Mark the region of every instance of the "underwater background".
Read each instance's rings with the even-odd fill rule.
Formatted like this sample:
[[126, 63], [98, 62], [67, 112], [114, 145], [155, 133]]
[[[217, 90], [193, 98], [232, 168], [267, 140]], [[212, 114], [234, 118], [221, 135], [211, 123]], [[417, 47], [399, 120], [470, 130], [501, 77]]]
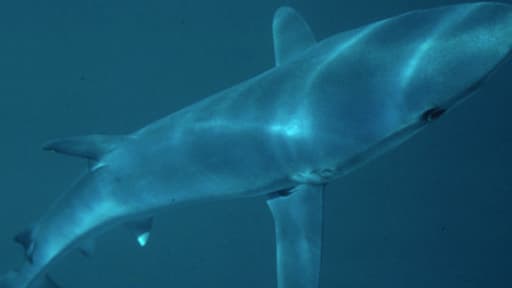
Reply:
[[[180, 0], [116, 1], [19, 0], [0, 2], [0, 227], [0, 274], [17, 266], [23, 258], [22, 249], [12, 242], [12, 236], [36, 221], [88, 166], [84, 161], [41, 151], [41, 144], [52, 138], [97, 133], [128, 133], [213, 93], [251, 77], [273, 66], [271, 22], [274, 11], [283, 4], [296, 8], [310, 24], [318, 39], [374, 21], [411, 10], [455, 3], [461, 1], [407, 0], [357, 0], [250, 1], [230, 0], [202, 1]], [[478, 94], [397, 149], [329, 185], [327, 189], [324, 242], [320, 287], [512, 287], [512, 66], [512, 62], [504, 65], [482, 88]], [[96, 254], [86, 259], [77, 252], [70, 253], [49, 270], [62, 287], [258, 287], [276, 287], [273, 222], [264, 200], [259, 198], [181, 206], [157, 214], [150, 242], [146, 248], [139, 248], [128, 232], [118, 228], [99, 238]]]

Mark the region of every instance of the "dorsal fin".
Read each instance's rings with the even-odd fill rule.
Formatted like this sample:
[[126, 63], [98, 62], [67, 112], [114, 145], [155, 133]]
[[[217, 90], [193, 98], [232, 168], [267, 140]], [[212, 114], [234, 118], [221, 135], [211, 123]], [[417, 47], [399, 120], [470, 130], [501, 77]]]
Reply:
[[293, 59], [315, 44], [316, 42], [313, 34], [309, 26], [304, 20], [293, 8], [287, 7], [281, 7], [275, 12], [273, 20], [273, 35], [275, 58], [276, 66], [280, 65]]
[[100, 160], [102, 156], [112, 151], [128, 138], [127, 136], [115, 135], [90, 135], [84, 136], [66, 138], [53, 140], [43, 145], [43, 149], [46, 150], [73, 156], [81, 157], [96, 161]]

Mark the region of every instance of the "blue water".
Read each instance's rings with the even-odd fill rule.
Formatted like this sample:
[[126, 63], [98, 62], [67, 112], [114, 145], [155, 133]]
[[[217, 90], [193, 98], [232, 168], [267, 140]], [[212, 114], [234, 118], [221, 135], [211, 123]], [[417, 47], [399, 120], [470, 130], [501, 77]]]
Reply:
[[[372, 0], [246, 1], [235, 0], [193, 1], [188, 0], [118, 1], [17, 0], [0, 2], [0, 160], [0, 272], [7, 271], [21, 262], [22, 250], [11, 241], [12, 236], [35, 221], [72, 182], [87, 164], [80, 160], [42, 152], [39, 145], [55, 137], [96, 133], [127, 133], [212, 93], [260, 73], [274, 65], [270, 29], [273, 11], [281, 5], [290, 5], [301, 11], [319, 39], [379, 19], [410, 10], [454, 3], [459, 1], [376, 1]], [[479, 94], [396, 150], [328, 186], [327, 192], [324, 254], [320, 287], [512, 287], [512, 112], [511, 84], [512, 63], [507, 63], [482, 89]], [[149, 246], [141, 250], [125, 230], [117, 229], [100, 238], [95, 256], [88, 258], [74, 252], [50, 269], [55, 279], [65, 287], [276, 287], [272, 219], [263, 199], [245, 199], [169, 209], [157, 217]]]

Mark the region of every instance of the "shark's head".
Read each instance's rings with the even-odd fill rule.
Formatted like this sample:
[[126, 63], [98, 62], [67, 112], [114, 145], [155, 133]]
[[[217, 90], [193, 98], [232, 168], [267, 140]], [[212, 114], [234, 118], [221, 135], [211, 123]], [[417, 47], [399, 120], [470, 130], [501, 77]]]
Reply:
[[512, 5], [486, 2], [462, 4], [412, 12], [384, 20], [335, 36], [318, 47], [319, 52], [327, 51], [314, 83], [313, 89], [328, 100], [320, 101], [318, 118], [323, 117], [324, 111], [330, 111], [339, 117], [340, 121], [326, 121], [326, 125], [333, 125], [345, 139], [349, 138], [346, 150], [363, 151], [361, 155], [346, 163], [346, 167], [352, 167], [355, 162], [360, 163], [398, 145], [413, 135], [427, 124], [439, 117], [475, 92], [494, 70], [512, 54]]
[[444, 19], [435, 28], [429, 36], [418, 41], [417, 47], [402, 71], [400, 80], [405, 90], [404, 96], [408, 115], [426, 121], [437, 119], [445, 112], [475, 92], [488, 77], [498, 66], [509, 58], [512, 48], [512, 6], [498, 3], [477, 3], [460, 5], [440, 9], [446, 11], [436, 11], [445, 13]]
[[426, 123], [439, 117], [475, 92], [494, 70], [511, 55], [512, 45], [512, 5], [489, 2], [481, 2], [446, 6], [432, 9], [416, 11], [380, 21], [349, 31], [341, 33], [323, 42], [309, 53], [322, 55], [322, 62], [315, 59], [314, 65], [321, 64], [314, 74], [315, 81], [311, 81], [311, 89], [317, 89], [319, 96], [332, 97], [320, 103], [336, 103], [337, 105], [327, 104], [319, 110], [332, 111], [342, 119], [336, 125], [340, 126], [340, 133], [349, 130], [358, 132], [353, 134], [355, 144], [379, 142], [406, 127], [410, 127], [409, 132], [416, 131]]

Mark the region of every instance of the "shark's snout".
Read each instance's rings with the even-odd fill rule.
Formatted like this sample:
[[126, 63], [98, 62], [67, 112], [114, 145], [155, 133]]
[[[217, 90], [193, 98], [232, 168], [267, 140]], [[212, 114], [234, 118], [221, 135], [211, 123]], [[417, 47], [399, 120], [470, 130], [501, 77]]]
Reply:
[[455, 83], [461, 83], [462, 86], [453, 88], [460, 89], [451, 99], [442, 99], [448, 109], [462, 100], [473, 94], [481, 85], [500, 65], [508, 60], [512, 52], [512, 4], [492, 3], [476, 3], [473, 9], [468, 9], [461, 21], [453, 26], [453, 45], [457, 45], [460, 48], [452, 51], [453, 59], [451, 62], [455, 66], [446, 65], [444, 76], [448, 79], [455, 79]]
[[475, 12], [469, 13], [466, 25], [469, 27], [468, 36], [472, 43], [475, 50], [481, 49], [481, 52], [487, 55], [491, 58], [495, 57], [494, 61], [499, 63], [501, 59], [509, 55], [512, 49], [512, 5], [500, 3], [485, 3], [487, 4], [482, 4], [480, 8], [475, 8]]

